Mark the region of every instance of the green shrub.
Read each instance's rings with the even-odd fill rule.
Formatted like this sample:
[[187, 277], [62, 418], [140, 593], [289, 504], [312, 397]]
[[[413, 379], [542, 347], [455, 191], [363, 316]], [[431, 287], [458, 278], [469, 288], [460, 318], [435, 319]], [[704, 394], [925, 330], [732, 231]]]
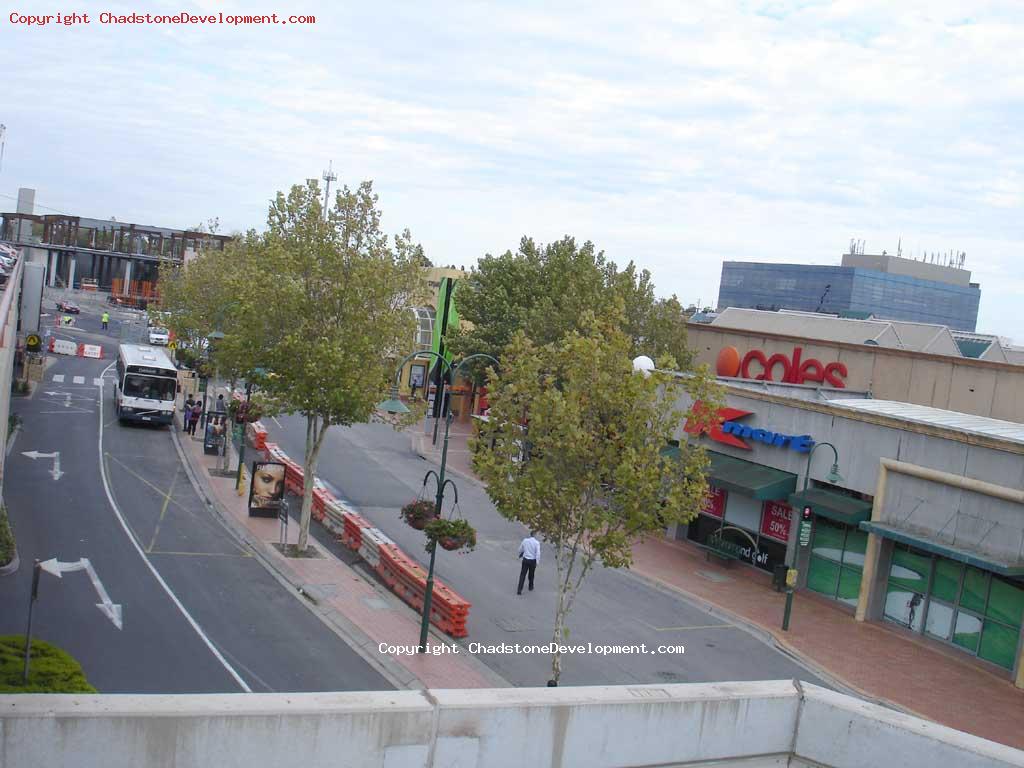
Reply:
[[42, 640], [33, 639], [31, 649], [30, 675], [28, 685], [24, 684], [22, 679], [24, 662], [24, 635], [0, 636], [0, 693], [95, 693], [96, 689], [89, 684], [79, 663], [66, 652]]
[[15, 542], [12, 531], [9, 524], [5, 507], [0, 504], [0, 566], [6, 565], [13, 559], [15, 552]]

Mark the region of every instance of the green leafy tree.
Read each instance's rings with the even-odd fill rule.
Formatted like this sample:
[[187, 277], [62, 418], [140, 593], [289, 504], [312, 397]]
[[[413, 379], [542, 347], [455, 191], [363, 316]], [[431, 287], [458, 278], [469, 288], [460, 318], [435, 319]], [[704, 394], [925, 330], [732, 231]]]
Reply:
[[162, 308], [170, 314], [170, 327], [199, 344], [215, 330], [224, 335], [209, 350], [218, 371], [230, 378], [246, 378], [259, 386], [257, 401], [264, 414], [297, 413], [306, 418], [305, 471], [298, 549], [306, 550], [312, 507], [313, 483], [325, 435], [330, 427], [370, 421], [376, 403], [383, 399], [393, 378], [395, 358], [408, 350], [413, 338], [414, 320], [408, 304], [421, 288], [422, 247], [414, 243], [408, 229], [391, 239], [381, 229], [381, 216], [371, 182], [364, 182], [356, 189], [342, 188], [325, 214], [319, 185], [313, 180], [276, 195], [269, 207], [266, 231], [240, 235], [224, 250], [206, 249], [186, 266], [168, 266], [162, 273]]
[[[521, 330], [539, 346], [556, 341], [569, 332], [582, 330], [581, 320], [589, 311], [615, 321], [629, 337], [632, 355], [646, 354], [654, 359], [669, 354], [683, 371], [693, 359], [687, 346], [685, 318], [677, 298], [656, 299], [650, 272], [638, 269], [631, 261], [622, 271], [589, 241], [580, 246], [571, 236], [540, 247], [532, 239], [523, 237], [517, 252], [485, 256], [467, 278], [459, 282], [455, 299], [462, 319], [468, 321], [448, 340], [459, 355], [483, 351], [499, 359], [516, 332]], [[475, 371], [478, 382], [482, 377], [482, 368]]]
[[265, 411], [299, 413], [306, 418], [305, 473], [298, 550], [306, 550], [312, 506], [313, 483], [324, 438], [329, 427], [370, 421], [376, 403], [383, 399], [394, 374], [394, 358], [411, 346], [415, 322], [408, 303], [420, 288], [419, 252], [407, 230], [392, 240], [381, 229], [377, 198], [369, 181], [354, 189], [343, 187], [325, 216], [319, 185], [311, 180], [305, 186], [294, 185], [288, 194], [278, 193], [270, 205], [265, 233], [249, 233], [231, 253], [233, 263], [224, 276], [234, 298], [216, 354], [227, 366], [254, 377], [257, 369], [267, 372], [257, 378]]
[[[490, 420], [483, 426], [473, 463], [499, 513], [539, 533], [553, 547], [558, 593], [552, 640], [559, 645], [569, 637], [568, 617], [584, 579], [595, 565], [617, 568], [631, 565], [631, 546], [636, 539], [695, 518], [706, 493], [705, 468], [707, 461], [703, 449], [685, 440], [684, 417], [676, 405], [679, 388], [710, 405], [704, 413], [713, 413], [720, 396], [717, 385], [704, 367], [685, 376], [661, 372], [676, 365], [669, 357], [658, 360], [661, 370], [645, 376], [632, 370], [633, 340], [612, 321], [598, 319], [591, 313], [581, 319], [582, 329], [540, 346], [518, 332], [504, 354], [500, 374], [490, 370]], [[561, 675], [561, 654], [556, 650], [551, 661], [555, 682]], [[676, 435], [683, 435], [678, 452], [665, 450]]]

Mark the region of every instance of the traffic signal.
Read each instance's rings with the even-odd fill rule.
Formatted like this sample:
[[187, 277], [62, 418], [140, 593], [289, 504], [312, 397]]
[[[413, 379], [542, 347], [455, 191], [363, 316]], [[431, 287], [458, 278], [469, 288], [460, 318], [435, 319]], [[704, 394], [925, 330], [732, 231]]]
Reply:
[[802, 513], [802, 521], [810, 521], [812, 514], [812, 509], [808, 506], [804, 506]]

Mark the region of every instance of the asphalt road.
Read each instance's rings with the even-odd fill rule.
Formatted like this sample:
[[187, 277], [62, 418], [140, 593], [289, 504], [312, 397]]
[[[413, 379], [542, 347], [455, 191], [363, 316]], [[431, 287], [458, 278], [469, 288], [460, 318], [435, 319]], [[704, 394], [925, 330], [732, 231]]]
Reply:
[[[589, 574], [570, 616], [570, 644], [632, 645], [646, 643], [648, 650], [664, 645], [685, 645], [685, 654], [645, 655], [576, 655], [563, 659], [563, 685], [733, 681], [795, 678], [828, 686], [798, 663], [744, 630], [678, 595], [655, 586], [627, 572], [600, 568]], [[550, 547], [544, 544], [534, 592], [514, 593], [519, 572], [518, 545], [525, 533], [521, 525], [507, 521], [497, 513], [480, 483], [455, 477], [461, 512], [477, 530], [478, 546], [472, 553], [437, 553], [436, 574], [472, 603], [468, 638], [461, 642], [540, 644], [551, 642], [556, 595]], [[425, 472], [433, 466], [410, 451], [410, 437], [382, 424], [330, 428], [316, 473], [339, 495], [388, 535], [411, 556], [427, 565], [423, 534], [400, 521], [399, 508], [420, 495]], [[543, 685], [550, 675], [549, 656], [482, 653], [478, 657], [515, 686]], [[302, 462], [305, 428], [299, 416], [265, 420], [271, 435], [294, 460]], [[453, 499], [446, 495], [446, 514]], [[433, 497], [432, 482], [425, 495]]]
[[[121, 330], [113, 323], [106, 338], [99, 334], [99, 316], [79, 315], [76, 331], [59, 330], [58, 336], [94, 343], [105, 339], [105, 361], [57, 356], [33, 398], [13, 398], [12, 409], [23, 422], [7, 461], [4, 497], [16, 534], [22, 565], [17, 574], [0, 579], [0, 634], [22, 634], [25, 629], [33, 559], [91, 560], [112, 601], [123, 606], [123, 630], [119, 630], [95, 607], [98, 599], [86, 573], [67, 573], [60, 581], [44, 572], [34, 614], [33, 635], [57, 643], [81, 662], [91, 683], [104, 692], [194, 692], [380, 690], [392, 687], [242, 547], [205, 506], [182, 469], [168, 429], [119, 425], [113, 413], [111, 378], [104, 380], [102, 402], [97, 382], [112, 359]], [[60, 479], [53, 478], [54, 458], [24, 456], [31, 451], [60, 454]], [[102, 454], [110, 497], [99, 465]]]

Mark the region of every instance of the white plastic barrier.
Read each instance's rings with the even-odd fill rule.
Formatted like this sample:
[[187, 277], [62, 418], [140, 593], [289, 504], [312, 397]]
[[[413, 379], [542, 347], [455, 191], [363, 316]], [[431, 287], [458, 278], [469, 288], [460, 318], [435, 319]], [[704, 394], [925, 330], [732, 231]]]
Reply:
[[80, 344], [80, 356], [90, 358], [98, 359], [102, 358], [102, 347], [98, 345], [84, 344]]
[[64, 355], [77, 356], [78, 352], [78, 344], [72, 341], [59, 339], [51, 339], [50, 351], [54, 353]]

